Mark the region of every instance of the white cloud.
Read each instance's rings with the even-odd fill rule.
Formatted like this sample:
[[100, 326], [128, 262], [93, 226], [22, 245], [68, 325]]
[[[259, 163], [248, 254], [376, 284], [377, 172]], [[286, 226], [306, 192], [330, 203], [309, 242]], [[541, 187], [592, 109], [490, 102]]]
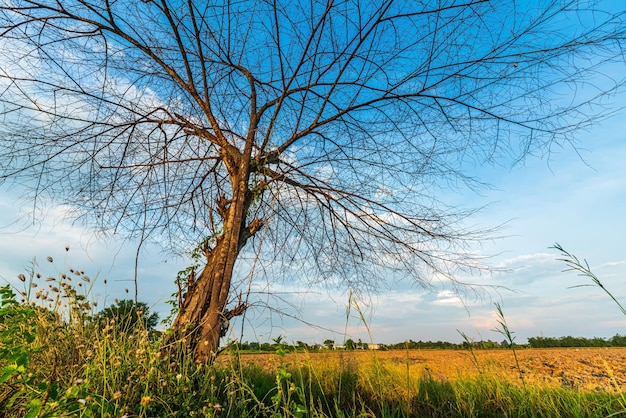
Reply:
[[437, 293], [437, 299], [431, 303], [435, 305], [457, 307], [465, 307], [463, 300], [459, 296], [459, 295], [452, 291], [448, 290], [444, 290]]

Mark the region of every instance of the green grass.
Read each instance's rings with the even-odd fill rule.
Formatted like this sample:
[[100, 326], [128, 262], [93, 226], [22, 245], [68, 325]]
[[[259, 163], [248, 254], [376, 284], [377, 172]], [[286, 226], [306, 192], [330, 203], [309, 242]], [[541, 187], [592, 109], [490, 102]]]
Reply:
[[337, 363], [315, 360], [304, 351], [286, 357], [284, 349], [277, 352], [273, 365], [243, 362], [237, 352], [228, 354], [211, 365], [194, 363], [192, 355], [179, 346], [163, 346], [162, 340], [153, 338], [140, 321], [131, 329], [93, 320], [93, 304], [89, 302], [86, 276], [82, 273], [61, 274], [48, 281], [33, 271], [28, 277], [23, 276], [24, 290], [1, 288], [2, 304], [0, 311], [0, 417], [368, 417], [603, 417], [620, 414], [626, 409], [623, 395], [604, 392], [591, 393], [569, 389], [520, 384], [483, 371], [477, 377], [450, 381], [435, 380], [430, 375], [410, 376], [408, 367], [393, 367], [374, 357], [371, 364], [358, 366], [347, 356]]

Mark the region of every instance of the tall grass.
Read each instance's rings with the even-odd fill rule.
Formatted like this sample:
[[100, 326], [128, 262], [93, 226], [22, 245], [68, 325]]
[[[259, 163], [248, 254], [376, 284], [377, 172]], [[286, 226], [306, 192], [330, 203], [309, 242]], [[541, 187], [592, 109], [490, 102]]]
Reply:
[[[81, 271], [62, 272], [46, 278], [34, 270], [20, 277], [24, 289], [0, 288], [0, 417], [7, 417], [376, 417], [440, 417], [605, 416], [623, 410], [622, 398], [616, 394], [586, 392], [530, 385], [522, 386], [485, 369], [476, 377], [451, 381], [439, 380], [428, 374], [413, 376], [407, 365], [386, 363], [373, 352], [370, 363], [357, 364], [347, 352], [340, 358], [330, 353], [289, 352], [287, 347], [280, 348], [275, 355], [251, 357], [235, 351], [222, 355], [211, 365], [196, 363], [183, 345], [163, 347], [163, 341], [152, 337], [140, 320], [134, 328], [116, 326], [116, 318], [106, 322], [94, 320], [95, 308], [88, 298], [92, 280]], [[363, 321], [363, 314], [355, 301], [351, 300], [351, 306]]]

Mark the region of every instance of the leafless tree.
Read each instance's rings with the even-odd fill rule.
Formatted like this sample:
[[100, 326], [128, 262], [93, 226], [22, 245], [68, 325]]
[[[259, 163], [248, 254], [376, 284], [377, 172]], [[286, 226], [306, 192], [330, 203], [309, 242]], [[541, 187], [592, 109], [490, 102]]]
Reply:
[[173, 330], [185, 335], [200, 360], [216, 352], [229, 320], [248, 309], [246, 282], [232, 275], [240, 252], [262, 253], [286, 268], [316, 268], [315, 278], [350, 286], [376, 287], [389, 271], [401, 270], [419, 283], [427, 283], [432, 273], [452, 274], [459, 268], [474, 268], [477, 261], [466, 254], [467, 245], [482, 235], [463, 226], [467, 213], [438, 201], [439, 191], [457, 185], [480, 186], [467, 167], [547, 151], [572, 142], [577, 131], [606, 114], [605, 100], [624, 86], [623, 44], [626, 30], [623, 10], [602, 10], [604, 3], [580, 0], [487, 1], [483, 0], [382, 1], [282, 0], [231, 1], [135, 0], [6, 0], [0, 7], [0, 178], [30, 189], [36, 206], [50, 200], [74, 208], [76, 217], [98, 229], [123, 232], [130, 237], [167, 243], [174, 252], [194, 242], [204, 255], [202, 270], [189, 276]]

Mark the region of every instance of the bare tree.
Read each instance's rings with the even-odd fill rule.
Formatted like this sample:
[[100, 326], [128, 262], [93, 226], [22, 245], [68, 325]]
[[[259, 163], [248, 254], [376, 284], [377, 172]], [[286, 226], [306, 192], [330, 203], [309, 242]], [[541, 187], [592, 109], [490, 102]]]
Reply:
[[467, 175], [467, 166], [543, 153], [574, 140], [574, 133], [604, 114], [604, 98], [623, 88], [624, 11], [605, 10], [593, 1], [530, 1], [442, 0], [403, 2], [391, 1], [321, 1], [9, 0], [0, 5], [0, 178], [30, 188], [36, 207], [49, 198], [73, 208], [77, 218], [100, 230], [125, 232], [128, 237], [167, 243], [174, 252], [194, 242], [204, 254], [204, 268], [189, 277], [173, 329], [185, 334], [200, 360], [216, 352], [229, 320], [247, 310], [247, 282], [232, 274], [243, 247], [252, 255], [262, 251], [276, 264], [317, 268], [316, 278], [349, 286], [377, 287], [390, 271], [402, 270], [419, 283], [427, 283], [432, 272], [451, 275], [457, 270], [479, 266], [464, 250], [482, 234], [463, 227], [467, 213], [438, 201], [438, 191], [457, 184], [480, 186], [480, 180]]

